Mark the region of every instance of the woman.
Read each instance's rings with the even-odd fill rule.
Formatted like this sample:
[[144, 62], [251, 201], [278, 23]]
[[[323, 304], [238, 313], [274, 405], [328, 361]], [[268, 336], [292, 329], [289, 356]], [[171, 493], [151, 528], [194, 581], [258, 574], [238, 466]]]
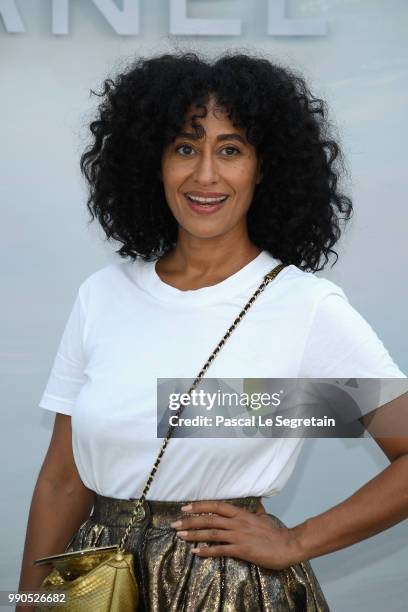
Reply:
[[[81, 285], [70, 316], [40, 406], [57, 413], [51, 442], [35, 488], [29, 518], [20, 589], [37, 589], [50, 568], [32, 567], [32, 560], [65, 550], [118, 543], [134, 503], [128, 500], [139, 497], [163, 441], [156, 434], [156, 378], [194, 378], [229, 326], [269, 271], [281, 263], [286, 266], [257, 299], [211, 365], [209, 377], [404, 377], [368, 323], [356, 312], [338, 286], [311, 273], [323, 269], [340, 235], [340, 220], [351, 218], [352, 200], [339, 191], [340, 147], [328, 134], [327, 111], [323, 101], [313, 97], [302, 78], [264, 59], [228, 52], [213, 63], [192, 53], [141, 59], [114, 80], [106, 80], [97, 119], [90, 126], [94, 138], [80, 162], [91, 189], [87, 207], [109, 237], [123, 243], [118, 253], [124, 259], [95, 272]], [[289, 529], [265, 511], [260, 499], [279, 493], [292, 472], [301, 447], [301, 439], [244, 439], [172, 438], [146, 496], [145, 515], [130, 535], [127, 547], [135, 553], [136, 570], [142, 586], [142, 610], [329, 610], [308, 560], [348, 546], [387, 528], [408, 516], [408, 439], [376, 438], [392, 464], [343, 503]], [[405, 419], [408, 409], [407, 395], [399, 395], [392, 404]], [[288, 593], [288, 572], [295, 590]], [[383, 406], [376, 413], [389, 414]]]

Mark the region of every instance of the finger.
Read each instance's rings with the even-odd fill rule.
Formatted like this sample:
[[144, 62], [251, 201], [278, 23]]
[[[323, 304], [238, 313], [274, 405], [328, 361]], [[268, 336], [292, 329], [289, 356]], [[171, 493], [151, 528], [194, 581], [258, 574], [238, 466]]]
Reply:
[[229, 530], [237, 528], [237, 524], [233, 519], [227, 518], [217, 515], [212, 515], [204, 514], [206, 515], [195, 516], [189, 515], [172, 523], [170, 525], [178, 530], [191, 529], [210, 528], [208, 529], [215, 528]]
[[218, 514], [222, 516], [229, 517], [235, 517], [244, 510], [230, 503], [217, 500], [213, 501], [198, 501], [192, 502], [186, 506], [182, 506], [181, 510], [185, 512], [197, 513], [204, 512], [209, 512]]
[[224, 556], [233, 557], [236, 552], [236, 547], [233, 545], [219, 545], [215, 546], [203, 546], [192, 548], [191, 551], [196, 555], [202, 557], [220, 557]]
[[207, 530], [177, 531], [176, 534], [180, 539], [187, 541], [197, 541], [201, 542], [210, 541], [215, 541], [221, 543], [233, 543], [237, 541], [237, 535], [235, 532], [215, 529], [209, 529]]

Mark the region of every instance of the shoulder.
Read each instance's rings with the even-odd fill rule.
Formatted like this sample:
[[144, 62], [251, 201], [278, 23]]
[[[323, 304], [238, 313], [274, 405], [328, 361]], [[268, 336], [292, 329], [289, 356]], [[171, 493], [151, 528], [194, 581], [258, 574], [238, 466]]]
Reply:
[[282, 271], [281, 288], [293, 294], [297, 301], [306, 300], [310, 301], [316, 304], [320, 303], [326, 296], [335, 296], [341, 300], [348, 302], [348, 298], [343, 290], [339, 285], [332, 281], [323, 277], [318, 276], [314, 273], [304, 271], [294, 265], [290, 265]]
[[305, 272], [294, 266], [290, 266], [291, 270], [288, 273], [288, 280], [293, 286], [292, 290], [298, 305], [308, 310], [309, 314], [309, 328], [315, 334], [333, 337], [342, 333], [358, 340], [365, 340], [374, 336], [375, 332], [368, 320], [363, 315], [350, 301], [342, 287], [327, 278], [319, 277], [312, 273]]
[[115, 261], [95, 271], [85, 278], [79, 287], [78, 293], [84, 303], [95, 300], [107, 299], [128, 286], [136, 270], [145, 266], [146, 262], [138, 259], [134, 261], [129, 259], [123, 260]]

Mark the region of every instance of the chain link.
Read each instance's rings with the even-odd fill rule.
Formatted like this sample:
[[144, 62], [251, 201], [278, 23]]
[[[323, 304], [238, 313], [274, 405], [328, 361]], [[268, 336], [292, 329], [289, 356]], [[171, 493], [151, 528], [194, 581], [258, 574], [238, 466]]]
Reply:
[[[243, 308], [222, 338], [195, 379], [188, 392], [189, 396], [199, 383], [220, 350], [249, 309], [268, 284], [274, 279], [285, 266], [284, 264], [279, 264], [268, 273], [264, 277], [262, 282]], [[132, 517], [118, 545], [118, 552], [125, 552], [124, 546], [131, 530], [136, 522], [143, 519], [145, 515], [144, 510], [142, 506], [145, 500], [146, 496], [172, 433], [176, 425], [170, 425], [153, 467], [148, 477], [140, 497], [137, 501], [134, 509], [132, 513]], [[185, 406], [181, 405], [174, 416], [178, 418]]]

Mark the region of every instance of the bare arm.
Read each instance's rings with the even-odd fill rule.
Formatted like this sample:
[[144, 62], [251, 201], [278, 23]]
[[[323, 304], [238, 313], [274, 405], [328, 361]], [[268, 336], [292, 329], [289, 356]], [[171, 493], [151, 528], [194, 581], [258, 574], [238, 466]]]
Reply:
[[[404, 394], [396, 399], [375, 411], [372, 423], [369, 415], [362, 418], [378, 444], [391, 462], [384, 470], [344, 501], [323, 513], [310, 518], [292, 529], [297, 543], [299, 560], [309, 559], [338, 550], [372, 536], [408, 518], [408, 394]], [[400, 437], [381, 437], [375, 435], [374, 431], [383, 432], [400, 432]]]
[[[51, 570], [51, 566], [33, 567], [33, 561], [38, 558], [62, 552], [79, 526], [89, 515], [94, 499], [94, 492], [85, 487], [80, 478], [73, 460], [71, 432], [71, 417], [57, 412], [51, 441], [34, 489], [29, 514], [21, 573], [19, 586], [19, 590], [38, 590], [42, 581]], [[23, 607], [24, 612], [28, 612], [35, 609]]]

